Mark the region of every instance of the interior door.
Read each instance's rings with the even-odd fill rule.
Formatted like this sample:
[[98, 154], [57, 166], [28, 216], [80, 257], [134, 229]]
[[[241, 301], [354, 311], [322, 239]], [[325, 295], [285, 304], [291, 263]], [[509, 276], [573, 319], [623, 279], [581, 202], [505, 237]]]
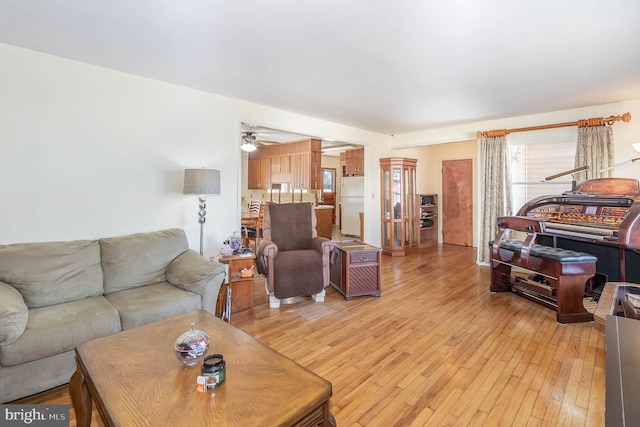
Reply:
[[447, 160], [442, 162], [442, 240], [444, 244], [452, 244], [466, 246], [472, 246], [473, 242], [473, 169], [472, 159], [462, 159], [460, 160]]

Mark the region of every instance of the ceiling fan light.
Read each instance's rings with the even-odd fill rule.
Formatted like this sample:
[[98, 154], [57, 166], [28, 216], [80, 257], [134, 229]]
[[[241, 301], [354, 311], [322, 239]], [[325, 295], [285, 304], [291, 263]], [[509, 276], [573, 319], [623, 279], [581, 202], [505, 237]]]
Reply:
[[632, 146], [633, 147], [635, 151], [640, 152], [640, 142], [638, 143], [633, 143]]
[[258, 149], [255, 144], [254, 146], [253, 142], [245, 139], [242, 144], [241, 146], [241, 150], [245, 152], [252, 152]]

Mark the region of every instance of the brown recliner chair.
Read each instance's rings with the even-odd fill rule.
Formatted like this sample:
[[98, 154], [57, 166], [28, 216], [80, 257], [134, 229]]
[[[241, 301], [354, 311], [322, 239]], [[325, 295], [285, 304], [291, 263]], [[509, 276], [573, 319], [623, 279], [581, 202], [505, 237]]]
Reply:
[[263, 237], [258, 246], [256, 263], [259, 272], [267, 277], [267, 290], [270, 296], [270, 308], [279, 308], [280, 300], [296, 296], [311, 296], [316, 302], [324, 300], [325, 288], [329, 283], [330, 253], [334, 246], [331, 240], [317, 236], [316, 225], [317, 221], [312, 203], [290, 203], [284, 204], [266, 203], [263, 209]]

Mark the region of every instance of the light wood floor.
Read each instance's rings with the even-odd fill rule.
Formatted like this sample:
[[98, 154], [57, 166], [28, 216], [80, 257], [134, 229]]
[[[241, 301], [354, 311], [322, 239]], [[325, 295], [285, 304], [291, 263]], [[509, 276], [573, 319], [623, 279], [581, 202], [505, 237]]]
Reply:
[[[424, 248], [417, 254], [395, 258], [384, 256], [382, 260], [382, 294], [381, 298], [359, 297], [347, 302], [337, 291], [329, 288], [324, 303], [315, 303], [309, 298], [300, 299], [279, 309], [269, 309], [264, 288], [256, 281], [254, 310], [232, 316], [232, 324], [330, 381], [333, 386], [331, 409], [339, 426], [600, 426], [604, 426], [605, 375], [604, 328], [595, 322], [563, 325], [557, 324], [553, 311], [511, 293], [489, 294], [489, 269], [475, 265], [475, 249], [447, 245]], [[28, 402], [70, 403], [65, 387], [28, 399]], [[94, 414], [94, 425], [102, 425]]]

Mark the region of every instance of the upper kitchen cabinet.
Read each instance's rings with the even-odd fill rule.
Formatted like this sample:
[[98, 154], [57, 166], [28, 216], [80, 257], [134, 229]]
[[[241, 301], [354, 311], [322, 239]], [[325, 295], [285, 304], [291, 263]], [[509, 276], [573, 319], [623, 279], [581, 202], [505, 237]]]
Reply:
[[291, 161], [292, 181], [291, 180], [292, 189], [309, 189], [313, 190], [322, 189], [321, 147], [321, 139], [310, 138], [309, 140], [298, 142], [296, 148], [300, 151], [296, 153], [292, 153], [290, 157]]
[[321, 139], [311, 138], [289, 143], [277, 144], [262, 146], [257, 150], [249, 154], [248, 171], [248, 189], [269, 189], [272, 183], [289, 183], [292, 189], [306, 189], [313, 190], [322, 188], [321, 147]]
[[291, 187], [294, 189], [300, 189], [311, 188], [311, 176], [310, 172], [311, 168], [310, 155], [302, 153], [304, 154], [292, 154], [291, 156], [292, 174]]
[[269, 158], [250, 158], [248, 160], [248, 189], [260, 189], [265, 190], [271, 188], [271, 162]]
[[364, 148], [357, 149], [347, 150], [340, 153], [340, 159], [342, 171], [342, 176], [364, 176]]
[[271, 183], [286, 183], [292, 181], [291, 160], [291, 155], [282, 155], [280, 156], [275, 156], [270, 158], [271, 162]]

